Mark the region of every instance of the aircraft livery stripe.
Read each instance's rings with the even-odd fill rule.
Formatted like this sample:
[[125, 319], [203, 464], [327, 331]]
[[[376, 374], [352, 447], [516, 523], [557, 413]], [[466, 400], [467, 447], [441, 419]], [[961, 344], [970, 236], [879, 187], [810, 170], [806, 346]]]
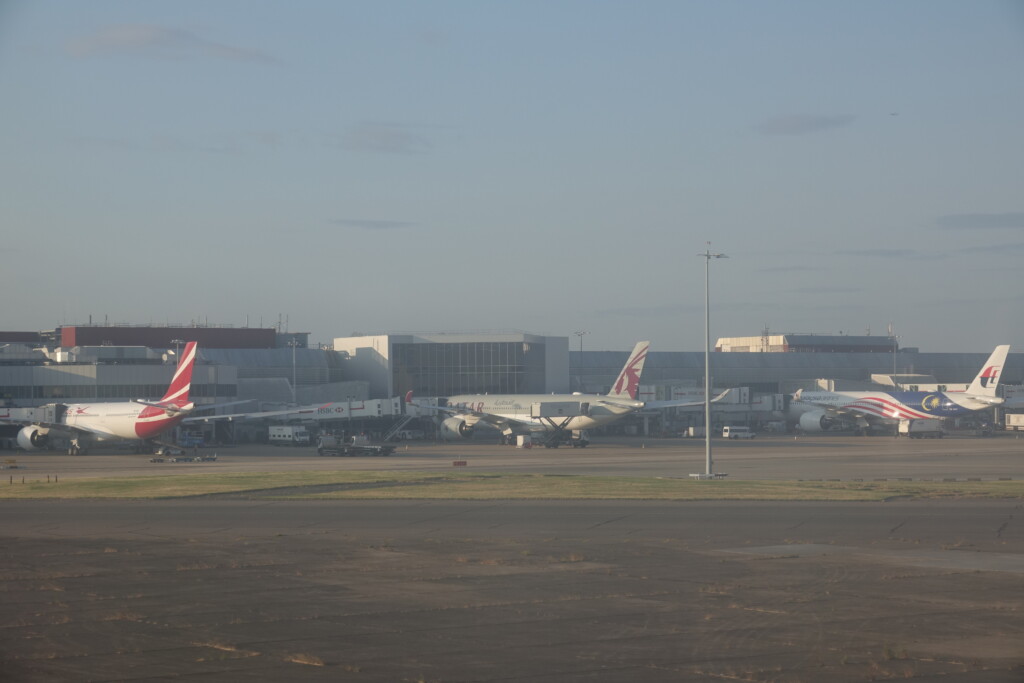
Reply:
[[924, 419], [934, 419], [936, 416], [909, 408], [904, 404], [894, 400], [887, 400], [876, 397], [865, 397], [847, 405], [846, 407], [882, 417], [909, 419], [913, 418]]

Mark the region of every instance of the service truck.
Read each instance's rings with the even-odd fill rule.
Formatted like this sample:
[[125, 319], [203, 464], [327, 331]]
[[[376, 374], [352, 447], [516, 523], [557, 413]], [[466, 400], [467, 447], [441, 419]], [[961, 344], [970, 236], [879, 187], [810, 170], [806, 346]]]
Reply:
[[1007, 430], [1018, 431], [1024, 431], [1024, 413], [1017, 414], [1007, 413], [1005, 416], [1005, 427]]
[[269, 427], [269, 442], [274, 445], [299, 446], [308, 446], [311, 442], [309, 431], [304, 426], [286, 425], [275, 425]]
[[385, 456], [390, 455], [396, 450], [394, 445], [373, 445], [365, 435], [358, 435], [346, 438], [329, 434], [321, 434], [317, 441], [317, 452], [319, 456]]
[[942, 438], [944, 434], [941, 420], [937, 419], [901, 419], [898, 428], [898, 435], [913, 438]]
[[740, 425], [734, 426], [728, 425], [723, 427], [722, 437], [728, 439], [751, 439], [755, 438], [755, 434], [748, 426]]

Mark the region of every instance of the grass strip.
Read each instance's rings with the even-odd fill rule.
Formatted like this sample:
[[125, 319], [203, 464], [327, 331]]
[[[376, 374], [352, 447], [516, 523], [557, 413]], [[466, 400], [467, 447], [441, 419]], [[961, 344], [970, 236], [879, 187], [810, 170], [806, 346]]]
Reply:
[[0, 499], [173, 499], [219, 494], [235, 494], [253, 497], [300, 500], [388, 500], [411, 499], [462, 500], [685, 500], [878, 501], [893, 499], [983, 498], [1024, 499], [1024, 481], [895, 481], [875, 482], [747, 481], [737, 480], [699, 481], [687, 479], [549, 475], [537, 474], [445, 474], [418, 472], [343, 472], [228, 473], [66, 480], [56, 484], [37, 480], [0, 487]]

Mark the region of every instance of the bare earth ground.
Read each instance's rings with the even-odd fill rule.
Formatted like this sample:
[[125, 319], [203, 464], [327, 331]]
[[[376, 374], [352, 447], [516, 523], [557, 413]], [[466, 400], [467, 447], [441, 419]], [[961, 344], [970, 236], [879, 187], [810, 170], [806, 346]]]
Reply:
[[[275, 501], [253, 497], [151, 501], [1, 501], [3, 549], [0, 555], [0, 681], [318, 680], [377, 681], [857, 681], [893, 679], [944, 682], [1024, 681], [1024, 500], [861, 503], [332, 501]], [[591, 466], [653, 470], [676, 466], [672, 455], [609, 450], [535, 452], [527, 456]], [[923, 450], [886, 455], [894, 468], [916, 458], [935, 474], [970, 475], [971, 448], [914, 445]], [[840, 441], [804, 453], [821, 479], [859, 465], [835, 454], [845, 448]], [[730, 462], [762, 469], [768, 478], [791, 457], [769, 443]], [[976, 455], [997, 476], [1023, 476], [1011, 442], [997, 455]], [[482, 449], [469, 461], [515, 457]], [[91, 467], [108, 456], [88, 456], [66, 467]], [[401, 462], [375, 458], [363, 466], [378, 470]], [[451, 451], [426, 458], [451, 466]], [[238, 454], [241, 462], [278, 457]], [[26, 457], [31, 472], [44, 465]], [[148, 475], [160, 464], [137, 467]]]

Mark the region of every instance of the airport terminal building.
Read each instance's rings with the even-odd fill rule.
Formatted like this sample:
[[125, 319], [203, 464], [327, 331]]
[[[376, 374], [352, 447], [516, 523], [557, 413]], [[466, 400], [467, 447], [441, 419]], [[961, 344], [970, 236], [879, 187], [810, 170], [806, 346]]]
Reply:
[[[313, 405], [372, 400], [390, 401], [411, 391], [420, 398], [489, 393], [607, 393], [628, 356], [628, 351], [570, 351], [568, 337], [551, 337], [518, 332], [478, 334], [384, 334], [334, 338], [333, 347], [309, 348], [306, 333], [283, 333], [273, 328], [146, 326], [72, 326], [44, 332], [0, 332], [0, 407], [30, 407], [59, 402], [120, 401], [161, 396], [173, 373], [179, 348], [187, 341], [199, 341], [199, 359], [194, 373], [193, 394], [197, 404], [252, 401], [235, 410], [266, 410], [288, 405]], [[893, 386], [910, 389], [919, 386], [959, 388], [971, 381], [991, 350], [981, 349], [974, 353], [923, 353], [898, 346], [891, 337], [832, 335], [765, 335], [718, 339], [711, 363], [715, 389], [735, 388], [729, 410], [756, 413], [760, 421], [785, 410], [789, 394], [800, 388], [854, 390]], [[641, 378], [641, 398], [664, 399], [696, 394], [704, 381], [704, 352], [651, 351]], [[1010, 393], [1024, 383], [1024, 354], [1010, 354], [1001, 379]]]
[[424, 334], [382, 335], [336, 338], [333, 351], [344, 354], [353, 373], [370, 383], [371, 395], [402, 396], [411, 391], [417, 396], [447, 396], [463, 394], [492, 394], [567, 393], [569, 388], [569, 354], [567, 337], [546, 337], [520, 333], [497, 333], [488, 335]]

